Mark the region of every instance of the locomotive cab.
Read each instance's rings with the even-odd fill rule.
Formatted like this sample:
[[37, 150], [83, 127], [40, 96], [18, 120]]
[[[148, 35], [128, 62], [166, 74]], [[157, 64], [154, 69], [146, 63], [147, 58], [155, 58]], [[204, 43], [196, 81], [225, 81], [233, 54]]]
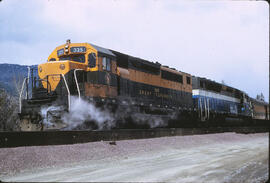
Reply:
[[48, 62], [38, 66], [38, 70], [39, 78], [47, 80], [50, 84], [50, 86], [47, 86], [47, 82], [42, 82], [43, 87], [46, 88], [50, 87], [48, 91], [55, 91], [61, 79], [68, 79], [69, 75], [73, 74], [74, 70], [87, 71], [94, 71], [98, 70], [97, 65], [97, 61], [96, 57], [97, 55], [97, 51], [87, 43], [72, 43], [68, 40], [66, 44], [58, 47], [54, 50], [48, 58]]
[[[116, 70], [115, 55], [107, 49], [96, 46], [92, 44], [86, 43], [72, 43], [68, 40], [66, 44], [58, 47], [52, 52], [48, 59], [48, 63], [40, 64], [38, 67], [38, 75], [42, 80], [42, 87], [48, 90], [49, 94], [51, 92], [61, 93], [60, 89], [61, 90], [69, 90], [70, 95], [88, 96], [95, 97], [100, 96], [100, 91], [95, 91], [96, 88], [100, 88], [100, 84], [104, 85], [115, 86], [116, 84]], [[110, 91], [109, 93], [101, 94], [104, 98], [110, 96]], [[61, 88], [64, 83], [66, 88]], [[86, 93], [85, 88], [88, 88]]]
[[[23, 130], [33, 130], [36, 128], [43, 128], [41, 126], [44, 116], [42, 116], [42, 108], [48, 108], [51, 106], [61, 106], [61, 111], [69, 111], [71, 107], [71, 102], [72, 96], [82, 97], [88, 100], [95, 100], [96, 102], [108, 100], [114, 100], [117, 94], [117, 79], [115, 55], [107, 49], [99, 47], [89, 43], [71, 43], [69, 39], [65, 44], [58, 47], [49, 55], [48, 62], [38, 65], [38, 77], [34, 78], [26, 78], [27, 83], [32, 83], [32, 96], [25, 99], [20, 99], [21, 105], [19, 114], [22, 121], [27, 121], [26, 124], [22, 122]], [[32, 129], [28, 128], [29, 121], [33, 122], [39, 126]], [[26, 91], [28, 97], [28, 87], [26, 87]]]

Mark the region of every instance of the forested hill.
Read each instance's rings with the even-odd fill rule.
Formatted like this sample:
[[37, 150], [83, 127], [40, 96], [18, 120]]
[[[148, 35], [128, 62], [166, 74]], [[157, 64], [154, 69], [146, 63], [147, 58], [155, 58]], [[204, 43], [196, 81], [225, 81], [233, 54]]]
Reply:
[[[20, 90], [24, 77], [27, 77], [28, 70], [27, 67], [28, 67], [27, 65], [9, 64], [0, 64], [0, 90], [4, 90], [8, 93], [14, 96], [18, 96], [18, 91]], [[37, 65], [32, 65], [31, 68], [37, 68]]]

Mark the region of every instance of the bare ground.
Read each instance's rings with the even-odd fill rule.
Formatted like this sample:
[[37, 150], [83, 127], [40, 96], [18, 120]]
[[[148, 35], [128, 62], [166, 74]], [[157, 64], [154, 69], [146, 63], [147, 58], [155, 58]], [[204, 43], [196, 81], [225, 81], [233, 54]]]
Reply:
[[131, 182], [141, 181], [189, 182], [265, 182], [268, 178], [268, 133], [254, 134], [247, 134], [224, 133], [222, 134], [216, 134], [172, 137], [166, 137], [150, 139], [116, 141], [116, 145], [110, 145], [109, 142], [95, 142], [82, 144], [51, 146], [41, 146], [10, 148], [0, 149], [0, 180], [5, 181], [98, 181]]

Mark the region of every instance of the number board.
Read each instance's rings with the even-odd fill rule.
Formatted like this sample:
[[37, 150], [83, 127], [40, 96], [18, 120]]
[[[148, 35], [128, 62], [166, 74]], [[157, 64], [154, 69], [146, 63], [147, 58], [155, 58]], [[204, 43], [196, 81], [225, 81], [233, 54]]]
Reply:
[[71, 47], [70, 50], [71, 53], [77, 53], [86, 52], [86, 47]]
[[57, 51], [57, 56], [63, 55], [64, 53], [64, 49], [63, 48]]

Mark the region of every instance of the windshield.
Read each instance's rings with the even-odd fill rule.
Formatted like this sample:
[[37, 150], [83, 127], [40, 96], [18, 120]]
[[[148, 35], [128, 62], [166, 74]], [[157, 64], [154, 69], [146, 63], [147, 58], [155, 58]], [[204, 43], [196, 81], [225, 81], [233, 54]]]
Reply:
[[75, 55], [77, 54], [73, 55], [61, 56], [59, 60], [69, 60], [78, 62], [83, 63], [85, 63], [85, 55], [79, 54]]

